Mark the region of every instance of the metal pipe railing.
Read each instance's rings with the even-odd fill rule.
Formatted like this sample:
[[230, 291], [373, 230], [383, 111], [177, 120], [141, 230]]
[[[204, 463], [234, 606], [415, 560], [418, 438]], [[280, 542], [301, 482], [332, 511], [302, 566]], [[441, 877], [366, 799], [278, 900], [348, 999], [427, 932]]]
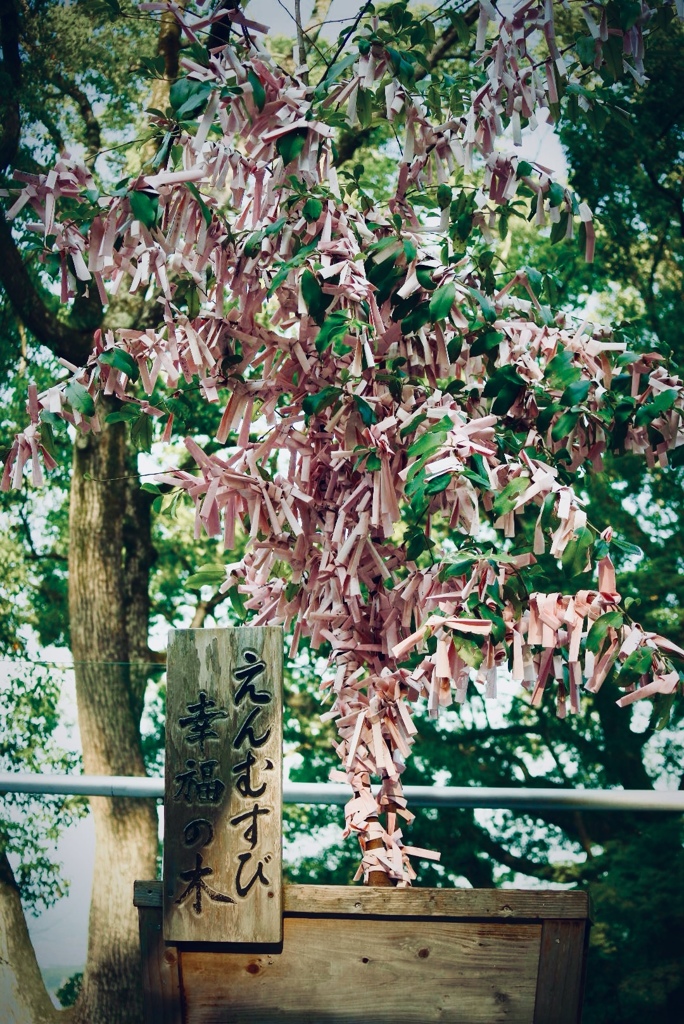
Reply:
[[[650, 790], [529, 788], [405, 786], [404, 793], [410, 805], [416, 807], [494, 808], [552, 810], [655, 811], [684, 813], [684, 791], [666, 790]], [[115, 776], [63, 775], [0, 772], [0, 793], [22, 793], [147, 798], [161, 799], [164, 795], [164, 778]], [[350, 790], [344, 785], [328, 783], [301, 783], [285, 782], [282, 796], [286, 803], [307, 804], [345, 804], [350, 798]]]

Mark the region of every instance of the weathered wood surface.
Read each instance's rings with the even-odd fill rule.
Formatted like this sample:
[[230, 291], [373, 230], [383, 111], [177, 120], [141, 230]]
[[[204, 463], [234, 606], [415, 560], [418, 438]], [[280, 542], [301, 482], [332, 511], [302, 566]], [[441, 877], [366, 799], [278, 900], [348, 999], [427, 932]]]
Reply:
[[542, 925], [483, 922], [472, 923], [432, 920], [385, 920], [287, 917], [282, 954], [198, 952], [180, 951], [180, 963], [186, 1024], [333, 1024], [366, 1021], [376, 1024], [498, 1024], [532, 1024]]
[[390, 889], [368, 887], [342, 886], [285, 885], [284, 910], [290, 914], [336, 914], [420, 917], [491, 918], [541, 920], [547, 918], [587, 918], [589, 914], [589, 898], [586, 892], [497, 889], [436, 889], [432, 888]]
[[580, 920], [549, 920], [543, 922], [539, 965], [537, 998], [535, 1007], [534, 1024], [577, 1024], [581, 1019], [588, 936], [588, 923]]
[[[146, 1006], [162, 1007], [147, 1015], [146, 1024], [288, 1024], [338, 1024], [356, 1022], [407, 1024], [514, 1021], [529, 1024], [580, 1024], [590, 904], [585, 893], [560, 891], [412, 889], [404, 890], [289, 885], [284, 887], [285, 932], [282, 952], [247, 952], [228, 947], [207, 949], [162, 944], [161, 937], [162, 883], [137, 882], [134, 901], [148, 922], [158, 921], [156, 937], [147, 924], [148, 944], [157, 942], [153, 955], [166, 961], [145, 966], [146, 987], [153, 986]], [[170, 1016], [172, 1006], [183, 1006], [182, 1018]]]
[[[439, 889], [423, 888], [383, 890], [359, 886], [326, 886], [286, 884], [283, 888], [283, 908], [286, 915], [329, 915], [470, 918], [516, 920], [574, 919], [583, 920], [590, 918], [590, 901], [587, 893], [578, 891], [551, 891], [498, 889]], [[163, 882], [135, 882], [134, 902], [137, 907], [162, 907]]]
[[174, 946], [167, 947], [164, 942], [162, 932], [162, 915], [159, 909], [160, 904], [154, 909], [150, 907], [139, 907], [139, 922], [142, 962], [144, 1019], [147, 1024], [183, 1024], [178, 955], [178, 950]]
[[280, 942], [282, 935], [282, 631], [275, 627], [180, 630], [170, 633], [168, 663], [164, 851], [164, 938], [174, 942]]

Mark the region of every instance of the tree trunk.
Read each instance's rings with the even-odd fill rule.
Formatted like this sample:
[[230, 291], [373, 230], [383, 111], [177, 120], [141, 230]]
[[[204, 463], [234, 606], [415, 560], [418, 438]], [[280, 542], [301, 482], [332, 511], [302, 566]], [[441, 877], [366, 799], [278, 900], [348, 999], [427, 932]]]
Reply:
[[8, 859], [4, 851], [0, 849], [0, 1008], [3, 1024], [57, 1024], [71, 1019], [66, 1012], [62, 1014], [54, 1007], [45, 989], [27, 928], [18, 888]]
[[[133, 596], [126, 580], [126, 567], [134, 568], [138, 588], [145, 588], [145, 600], [136, 606], [142, 617], [146, 613], [147, 570], [143, 571], [140, 553], [127, 560], [124, 535], [128, 487], [125, 431], [122, 423], [104, 427], [102, 433], [78, 436], [75, 443], [70, 508], [69, 609], [84, 771], [89, 774], [145, 775], [139, 727], [142, 699], [140, 678], [132, 682], [129, 662], [140, 659], [140, 634], [147, 636], [147, 621], [130, 623], [127, 605]], [[96, 829], [95, 869], [90, 912], [88, 957], [82, 992], [75, 1011], [78, 1024], [140, 1024], [142, 1019], [141, 972], [137, 917], [132, 904], [133, 880], [156, 876], [157, 822], [154, 804], [141, 800], [94, 798], [90, 801]], [[127, 627], [134, 624], [136, 636], [131, 644]], [[141, 522], [139, 539], [146, 537], [145, 524]]]

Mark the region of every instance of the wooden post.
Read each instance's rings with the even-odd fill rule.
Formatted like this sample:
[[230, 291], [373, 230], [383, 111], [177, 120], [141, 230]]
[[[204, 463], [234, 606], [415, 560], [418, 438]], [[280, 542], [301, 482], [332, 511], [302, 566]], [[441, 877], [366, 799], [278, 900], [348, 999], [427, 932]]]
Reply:
[[282, 937], [282, 632], [279, 627], [180, 630], [170, 633], [168, 660], [164, 842], [164, 937], [167, 942], [220, 943], [279, 943]]

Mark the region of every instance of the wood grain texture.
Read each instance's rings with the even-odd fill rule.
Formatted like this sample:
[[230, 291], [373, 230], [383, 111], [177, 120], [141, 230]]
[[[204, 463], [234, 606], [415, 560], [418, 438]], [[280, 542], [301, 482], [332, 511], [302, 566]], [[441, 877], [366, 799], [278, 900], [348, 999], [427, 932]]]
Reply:
[[431, 888], [387, 889], [368, 887], [342, 886], [288, 885], [285, 888], [285, 911], [289, 914], [336, 914], [421, 917], [488, 918], [539, 920], [550, 918], [587, 918], [589, 911], [588, 895], [582, 892], [494, 889], [437, 889]]
[[405, 921], [294, 918], [285, 920], [283, 951], [281, 955], [184, 951], [180, 953], [186, 1024], [337, 1024], [372, 1020], [373, 1024], [498, 1024], [532, 1024], [541, 934], [540, 924], [460, 923], [435, 920]]
[[164, 861], [164, 937], [171, 942], [280, 942], [282, 933], [282, 630], [276, 627], [179, 630], [170, 633], [168, 657]]
[[586, 941], [588, 937], [588, 923], [578, 920], [551, 920], [543, 922], [534, 1024], [578, 1024], [581, 1020], [584, 976], [586, 963]]
[[[323, 886], [286, 884], [283, 888], [283, 906], [285, 915], [332, 916], [342, 915], [363, 916], [438, 917], [520, 920], [574, 919], [584, 921], [590, 918], [589, 894], [583, 892], [495, 889], [440, 889], [416, 888], [405, 890], [380, 891], [362, 886]], [[137, 907], [160, 907], [162, 903], [162, 881], [135, 882], [134, 902]]]
[[139, 910], [139, 919], [143, 984], [143, 1008], [145, 1024], [183, 1024], [182, 1008], [180, 994], [179, 962], [178, 953], [175, 947], [166, 948], [162, 937], [162, 916], [160, 910], [142, 906]]

